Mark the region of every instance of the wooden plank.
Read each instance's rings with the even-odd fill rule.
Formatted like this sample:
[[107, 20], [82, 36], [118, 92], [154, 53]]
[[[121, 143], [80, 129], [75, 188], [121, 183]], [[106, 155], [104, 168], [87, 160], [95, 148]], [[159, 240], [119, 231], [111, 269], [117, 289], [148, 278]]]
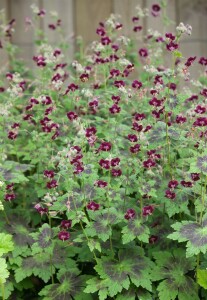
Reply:
[[[205, 1], [182, 0], [178, 0], [179, 18], [179, 22], [183, 22], [185, 24], [190, 24], [192, 27], [192, 32], [191, 36], [187, 36], [181, 40], [181, 50], [185, 58], [187, 58], [190, 56], [197, 56], [198, 58], [203, 55], [203, 56], [207, 56], [207, 38], [206, 34], [207, 22], [206, 14], [205, 14], [207, 6], [207, 2]], [[197, 77], [198, 65], [196, 63], [192, 70], [193, 70], [192, 75], [193, 77]]]
[[[0, 72], [4, 72], [6, 67], [7, 67], [9, 63], [7, 54], [5, 50], [1, 48], [0, 51]], [[8, 1], [6, 0], [0, 0], [0, 9], [1, 17], [5, 16], [4, 17], [4, 20], [2, 20], [3, 22], [7, 22], [8, 12]], [[3, 46], [4, 48], [4, 44], [2, 41]], [[1, 20], [0, 19], [0, 23], [1, 25]]]
[[[74, 22], [73, 18], [74, 16], [73, 11], [74, 9], [73, 4], [73, 0], [42, 0], [42, 4], [44, 9], [46, 10], [46, 14], [43, 21], [43, 29], [48, 40], [52, 45], [58, 46], [58, 43], [65, 41], [66, 41], [69, 46], [68, 54], [70, 58], [72, 58], [74, 50]], [[62, 34], [61, 34], [59, 29], [53, 30], [49, 29], [48, 25], [51, 24], [55, 24], [55, 18], [51, 16], [55, 12], [57, 12], [58, 18], [61, 19]]]
[[94, 40], [97, 40], [96, 28], [97, 28], [100, 21], [105, 21], [105, 19], [109, 17], [112, 12], [113, 9], [112, 0], [76, 0], [75, 3], [75, 30], [76, 36], [82, 36], [83, 40], [86, 45]]
[[31, 67], [34, 65], [32, 59], [32, 58], [34, 54], [34, 36], [33, 31], [31, 28], [28, 30], [26, 29], [25, 20], [26, 17], [32, 17], [32, 11], [30, 6], [35, 1], [31, 0], [10, 0], [11, 6], [11, 17], [16, 19], [16, 22], [15, 33], [12, 38], [12, 42], [20, 48], [20, 52], [18, 55], [18, 57], [23, 59], [25, 62], [27, 66]]
[[123, 34], [135, 38], [139, 38], [139, 39], [143, 37], [143, 34], [141, 34], [145, 31], [137, 32], [138, 33], [133, 32], [133, 29], [135, 25], [143, 26], [143, 20], [139, 20], [139, 22], [135, 24], [135, 23], [132, 22], [132, 16], [133, 18], [136, 14], [135, 13], [135, 9], [138, 5], [142, 7], [143, 9], [143, 2], [145, 1], [139, 0], [114, 0], [113, 3], [114, 9], [113, 9], [115, 14], [119, 14], [121, 17], [121, 23], [123, 23]]
[[[152, 16], [151, 11], [152, 5], [159, 2], [159, 1], [150, 0], [146, 0], [146, 6], [149, 10], [149, 16], [147, 19], [147, 29], [151, 29], [159, 31], [161, 34], [165, 34], [167, 32], [173, 32], [175, 31], [176, 19], [176, 0], [167, 1], [167, 5], [165, 9], [161, 9], [160, 14], [161, 15], [156, 17]], [[172, 22], [167, 28], [164, 21], [166, 15]]]

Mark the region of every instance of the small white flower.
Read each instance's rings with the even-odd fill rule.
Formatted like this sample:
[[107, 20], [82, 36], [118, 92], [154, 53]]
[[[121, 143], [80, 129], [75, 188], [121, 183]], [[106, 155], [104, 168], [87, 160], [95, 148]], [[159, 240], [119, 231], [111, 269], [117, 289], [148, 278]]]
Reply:
[[192, 30], [192, 26], [188, 24], [185, 25], [181, 22], [176, 28], [177, 31], [181, 33], [184, 33], [188, 35], [191, 35]]
[[117, 42], [119, 42], [126, 46], [130, 43], [130, 39], [128, 37], [124, 36], [120, 36], [117, 40]]
[[4, 184], [4, 182], [2, 181], [0, 181], [0, 189]]
[[35, 4], [34, 3], [30, 6], [33, 12], [33, 13], [37, 14], [39, 12], [39, 8], [35, 5], [37, 4]]
[[119, 64], [124, 66], [131, 65], [131, 62], [129, 60], [122, 58], [124, 59], [120, 59], [119, 62]]
[[137, 16], [142, 18], [149, 15], [149, 10], [147, 8], [143, 9], [138, 5], [138, 7], [137, 5], [135, 9], [136, 9]]

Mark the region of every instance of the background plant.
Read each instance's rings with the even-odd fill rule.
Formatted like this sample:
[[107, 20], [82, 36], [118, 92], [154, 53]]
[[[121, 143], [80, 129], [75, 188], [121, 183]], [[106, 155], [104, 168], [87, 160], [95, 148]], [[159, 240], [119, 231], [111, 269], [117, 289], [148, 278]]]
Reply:
[[[81, 50], [76, 62], [68, 63], [64, 54], [67, 45], [63, 42], [57, 47], [51, 47], [40, 31], [36, 32], [37, 54], [32, 58], [36, 67], [33, 74], [26, 72], [13, 56], [9, 71], [2, 75], [0, 100], [1, 104], [1, 177], [2, 219], [1, 223], [2, 237], [10, 245], [1, 254], [12, 253], [2, 259], [4, 274], [0, 274], [2, 298], [59, 299], [161, 299], [206, 299], [206, 174], [207, 155], [205, 150], [207, 121], [206, 112], [206, 71], [207, 59], [194, 57], [184, 58], [179, 50], [180, 41], [184, 35], [190, 35], [192, 29], [190, 25], [179, 24], [174, 32], [159, 33], [152, 31], [139, 46], [121, 33], [123, 25], [117, 16], [112, 15], [107, 21], [101, 22], [96, 30], [98, 38], [86, 51]], [[137, 35], [143, 29], [139, 24], [140, 18], [161, 16], [165, 8], [165, 3], [153, 5], [150, 12], [137, 7], [133, 19], [134, 31]], [[11, 49], [8, 38], [13, 32], [14, 20], [2, 25], [2, 46]], [[191, 65], [197, 63], [203, 67], [202, 79], [192, 80], [190, 76]], [[47, 13], [33, 6], [34, 22]], [[61, 26], [58, 17], [54, 21]], [[166, 59], [169, 63], [163, 68]], [[164, 17], [166, 25], [170, 22]], [[12, 234], [14, 247], [10, 239]]]

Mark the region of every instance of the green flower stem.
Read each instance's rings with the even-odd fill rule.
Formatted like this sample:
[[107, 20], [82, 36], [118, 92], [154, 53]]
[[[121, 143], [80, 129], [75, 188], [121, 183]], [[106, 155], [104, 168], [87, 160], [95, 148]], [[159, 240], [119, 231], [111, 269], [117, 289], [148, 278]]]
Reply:
[[[82, 231], [85, 236], [88, 243], [89, 243], [89, 238], [86, 232], [85, 231], [81, 218], [80, 220], [80, 224]], [[72, 200], [76, 211], [76, 214], [78, 214], [77, 208], [73, 197], [72, 196]], [[97, 258], [95, 252], [96, 251], [92, 251], [95, 261], [97, 262]]]
[[143, 219], [143, 214], [142, 216], [143, 206], [143, 199], [141, 196], [140, 203], [140, 207], [141, 213], [140, 211], [141, 222]]
[[207, 177], [206, 175], [204, 183], [204, 187], [203, 189], [203, 185], [201, 181], [201, 197], [202, 207], [199, 220], [199, 224], [202, 224], [202, 220], [203, 214], [205, 207], [205, 197], [206, 191], [207, 181]]
[[[52, 255], [51, 253], [50, 256], [50, 264], [51, 276], [52, 284], [54, 284], [54, 280], [53, 271], [52, 272], [53, 268]], [[48, 213], [48, 218], [50, 227], [52, 230], [52, 219], [50, 215]]]
[[126, 179], [125, 189], [124, 194], [124, 201], [123, 210], [125, 213], [126, 205], [127, 191], [128, 184], [129, 174], [127, 166], [126, 165], [127, 170]]
[[197, 293], [199, 290], [198, 277], [198, 273], [200, 262], [200, 252], [197, 256], [196, 271], [196, 275], [197, 289]]
[[5, 211], [5, 209], [3, 209], [3, 213], [7, 224], [10, 225], [10, 222], [7, 215]]
[[[170, 150], [170, 141], [168, 129], [168, 123], [167, 125], [168, 119], [167, 114], [165, 115], [166, 129], [166, 137], [167, 151], [167, 155], [168, 165], [170, 169], [170, 174], [171, 172], [171, 165]], [[172, 173], [171, 176], [172, 178]]]
[[[88, 243], [89, 243], [89, 239], [87, 235], [83, 226], [82, 220], [80, 220], [80, 225], [84, 234], [86, 238]], [[92, 251], [92, 252], [94, 256], [95, 261], [97, 262], [97, 258], [95, 252], [96, 251]]]
[[4, 285], [5, 284], [1, 283], [1, 288], [2, 300], [5, 300], [5, 290]]
[[2, 282], [1, 286], [2, 300], [5, 300], [5, 288], [3, 283]]

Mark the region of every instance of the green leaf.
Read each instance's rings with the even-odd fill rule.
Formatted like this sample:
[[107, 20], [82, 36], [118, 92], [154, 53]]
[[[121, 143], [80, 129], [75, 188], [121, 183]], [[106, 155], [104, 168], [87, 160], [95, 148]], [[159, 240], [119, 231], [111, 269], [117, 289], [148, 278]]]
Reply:
[[87, 286], [84, 291], [86, 293], [94, 293], [98, 292], [99, 298], [99, 300], [105, 300], [107, 298], [108, 294], [108, 287], [110, 283], [110, 279], [100, 280], [99, 278], [93, 277], [95, 278], [90, 279], [86, 282]]
[[202, 269], [198, 269], [197, 272], [197, 283], [202, 287], [205, 289], [207, 289], [207, 270], [205, 269], [206, 270]]
[[5, 283], [7, 278], [9, 277], [9, 273], [7, 269], [7, 267], [6, 260], [4, 258], [0, 258], [0, 267], [1, 265], [0, 270], [0, 285], [4, 284]]
[[150, 272], [153, 264], [150, 259], [144, 256], [143, 249], [138, 247], [135, 249], [131, 248], [122, 250], [119, 251], [119, 261], [115, 261], [115, 260], [108, 257], [103, 257], [99, 259], [95, 269], [103, 280], [109, 279], [108, 289], [110, 297], [112, 297], [119, 293], [121, 293], [123, 289], [128, 289], [130, 284], [129, 278], [134, 285], [138, 287], [140, 286], [147, 289], [151, 291], [151, 287]]
[[159, 284], [157, 289], [159, 292], [159, 299], [164, 300], [168, 299], [170, 300], [174, 300], [178, 298], [179, 300], [183, 299], [187, 291], [189, 299], [198, 300], [196, 284], [193, 279], [186, 275], [189, 271], [194, 269], [196, 265], [195, 257], [186, 259], [185, 255], [185, 251], [182, 249], [175, 249], [173, 253], [162, 251], [154, 253], [153, 255], [155, 259], [156, 263], [151, 274], [153, 281], [158, 281], [163, 280]]
[[25, 256], [29, 255], [28, 254], [28, 250], [30, 252], [28, 245], [31, 245], [33, 241], [32, 237], [29, 235], [30, 231], [28, 230], [30, 230], [23, 219], [16, 220], [17, 218], [17, 216], [15, 214], [14, 216], [10, 216], [16, 221], [10, 222], [12, 223], [8, 226], [6, 226], [7, 231], [11, 234], [12, 234], [15, 245], [14, 249], [13, 250], [13, 256], [16, 257], [20, 255]]
[[65, 250], [67, 249], [62, 248], [58, 245], [56, 245], [52, 254], [51, 255], [46, 252], [37, 253], [32, 256], [24, 258], [24, 259], [21, 266], [20, 267], [15, 269], [15, 278], [18, 283], [27, 277], [30, 277], [32, 274], [41, 278], [44, 282], [48, 282], [50, 280], [51, 276], [51, 271], [54, 275], [56, 273], [55, 268], [59, 269], [59, 268], [63, 269], [63, 260], [64, 262], [64, 268], [67, 268], [74, 272], [77, 272], [77, 268], [74, 260], [70, 259], [69, 256], [71, 255], [70, 251]]
[[176, 50], [176, 51], [173, 52], [174, 56], [174, 57], [179, 58], [183, 57], [181, 52]]
[[204, 254], [207, 252], [207, 216], [205, 215], [203, 219], [203, 221], [202, 225], [191, 221], [186, 221], [178, 222], [172, 225], [172, 226], [175, 230], [175, 232], [167, 236], [171, 239], [173, 240], [177, 240], [179, 242], [183, 242], [187, 241], [187, 244], [186, 257], [190, 257], [194, 255], [196, 255], [201, 252]]
[[2, 255], [7, 253], [13, 250], [14, 249], [14, 245], [12, 240], [12, 236], [10, 234], [0, 233], [0, 256], [2, 256]]
[[64, 300], [73, 299], [73, 298], [78, 300], [80, 299], [84, 300], [85, 299], [91, 299], [93, 298], [89, 295], [84, 295], [83, 293], [83, 289], [84, 289], [87, 276], [77, 276], [78, 274], [67, 271], [67, 272], [63, 271], [65, 272], [59, 272], [58, 275], [59, 283], [48, 285], [43, 288], [39, 294], [41, 296], [43, 296], [43, 300]]
[[44, 223], [40, 229], [39, 227], [39, 232], [29, 234], [34, 238], [34, 240], [37, 242], [32, 245], [32, 250], [33, 254], [38, 253], [42, 253], [40, 252], [45, 251], [49, 254], [52, 254], [53, 250], [53, 245], [52, 241], [53, 235], [54, 234], [53, 231], [47, 223]]
[[87, 225], [85, 230], [87, 234], [89, 237], [93, 237], [97, 236], [99, 238], [103, 241], [107, 241], [112, 234], [111, 224], [115, 224], [120, 221], [119, 220], [117, 216], [114, 212], [110, 211], [109, 210], [109, 214], [108, 211], [106, 212], [103, 211], [101, 214], [97, 213], [96, 216], [94, 213], [94, 220], [88, 224]]
[[123, 243], [124, 244], [126, 244], [132, 241], [136, 238], [141, 241], [147, 243], [148, 243], [149, 239], [150, 232], [148, 227], [146, 225], [142, 224], [141, 225], [141, 220], [137, 219], [133, 219], [135, 220], [129, 220], [127, 226], [123, 227], [122, 231], [123, 237], [122, 235]]
[[[11, 295], [12, 291], [14, 291], [14, 286], [11, 281], [7, 280], [5, 284], [4, 285], [4, 295], [5, 299], [11, 299], [9, 298]], [[2, 296], [2, 291], [0, 288], [0, 297], [4, 298]]]

